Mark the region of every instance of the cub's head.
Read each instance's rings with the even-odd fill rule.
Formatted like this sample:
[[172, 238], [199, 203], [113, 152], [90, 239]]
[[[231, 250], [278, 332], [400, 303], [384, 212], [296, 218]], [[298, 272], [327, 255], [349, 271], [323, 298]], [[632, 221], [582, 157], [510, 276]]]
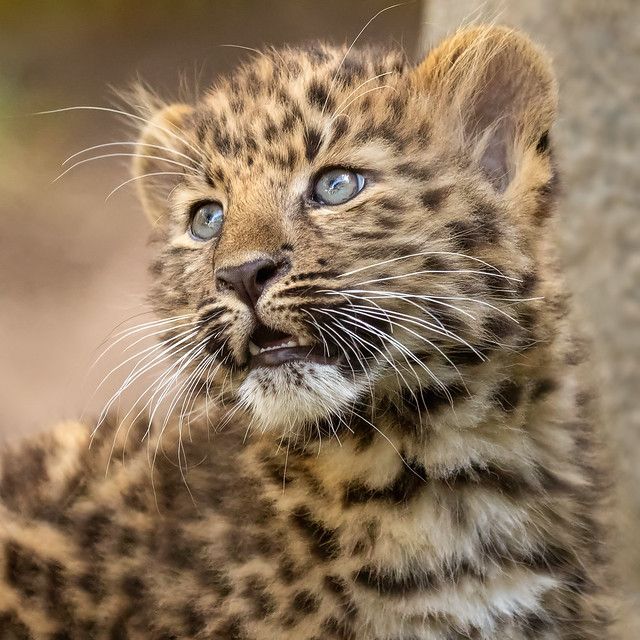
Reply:
[[186, 373], [192, 388], [248, 411], [256, 428], [290, 434], [322, 426], [329, 417], [359, 410], [377, 400], [410, 401], [426, 391], [444, 395], [492, 358], [525, 349], [533, 338], [525, 320], [533, 314], [543, 222], [549, 213], [553, 170], [549, 152], [549, 132], [556, 110], [556, 88], [547, 60], [525, 37], [509, 29], [490, 27], [461, 31], [433, 51], [418, 66], [409, 65], [400, 52], [325, 47], [265, 51], [208, 91], [197, 103], [159, 106], [150, 113], [138, 146], [135, 173], [143, 203], [154, 226], [158, 256], [152, 267], [155, 281], [150, 300], [168, 327], [163, 337], [177, 373]]

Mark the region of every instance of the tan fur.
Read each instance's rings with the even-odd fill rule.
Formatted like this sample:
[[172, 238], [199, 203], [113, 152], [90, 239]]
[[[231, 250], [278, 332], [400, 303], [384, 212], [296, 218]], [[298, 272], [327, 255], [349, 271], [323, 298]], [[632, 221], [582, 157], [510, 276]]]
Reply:
[[[150, 114], [138, 151], [168, 147], [174, 163], [142, 157], [135, 167], [158, 253], [151, 301], [162, 318], [189, 315], [189, 339], [173, 355], [188, 357], [182, 371], [198, 395], [196, 412], [183, 403], [162, 433], [144, 421], [101, 426], [91, 448], [77, 425], [4, 456], [1, 481], [5, 580], [0, 585], [0, 620], [14, 637], [279, 639], [406, 640], [592, 640], [610, 638], [606, 546], [606, 479], [586, 376], [588, 351], [575, 336], [554, 258], [552, 218], [557, 177], [550, 146], [557, 92], [547, 57], [521, 34], [500, 27], [475, 28], [453, 35], [414, 70], [399, 53], [319, 47], [265, 51], [227, 80], [220, 80], [196, 106], [166, 106]], [[342, 360], [303, 360], [272, 368], [248, 368], [248, 340], [259, 323], [341, 354]], [[265, 257], [286, 265], [251, 308], [217, 279], [222, 270]], [[309, 199], [315, 176], [328, 167], [347, 167], [365, 174], [365, 188], [350, 201], [332, 208]], [[200, 202], [219, 201], [225, 214], [221, 237], [203, 244], [189, 234], [189, 210]], [[170, 328], [161, 339], [170, 348], [181, 335]]]

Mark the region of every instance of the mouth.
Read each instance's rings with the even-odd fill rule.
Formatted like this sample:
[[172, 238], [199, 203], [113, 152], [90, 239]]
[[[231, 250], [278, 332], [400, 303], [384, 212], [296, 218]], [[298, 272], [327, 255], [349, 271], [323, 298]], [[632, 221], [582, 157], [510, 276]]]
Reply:
[[334, 355], [327, 355], [326, 349], [307, 338], [300, 338], [268, 327], [260, 323], [250, 337], [248, 345], [249, 355], [249, 368], [264, 367], [275, 367], [291, 362], [311, 362], [319, 364], [336, 364], [340, 358]]

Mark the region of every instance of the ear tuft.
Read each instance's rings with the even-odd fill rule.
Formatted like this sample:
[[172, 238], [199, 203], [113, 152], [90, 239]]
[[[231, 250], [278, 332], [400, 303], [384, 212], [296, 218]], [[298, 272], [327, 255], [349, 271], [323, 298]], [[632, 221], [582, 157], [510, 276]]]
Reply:
[[152, 224], [157, 225], [168, 213], [168, 195], [186, 169], [183, 165], [191, 165], [195, 166], [190, 153], [190, 144], [186, 138], [187, 125], [193, 113], [193, 107], [179, 103], [161, 106], [156, 105], [154, 111], [148, 110], [150, 116], [140, 135], [132, 165], [133, 175], [136, 180], [138, 193], [144, 209]]
[[479, 26], [461, 30], [435, 48], [415, 70], [415, 81], [420, 91], [427, 91], [435, 107], [438, 120], [443, 122], [449, 132], [455, 132], [461, 144], [470, 150], [497, 191], [504, 191], [516, 175], [518, 157], [529, 147], [536, 148], [539, 152], [546, 151], [549, 143], [549, 131], [555, 120], [557, 109], [557, 92], [555, 79], [548, 56], [523, 34], [507, 27]]

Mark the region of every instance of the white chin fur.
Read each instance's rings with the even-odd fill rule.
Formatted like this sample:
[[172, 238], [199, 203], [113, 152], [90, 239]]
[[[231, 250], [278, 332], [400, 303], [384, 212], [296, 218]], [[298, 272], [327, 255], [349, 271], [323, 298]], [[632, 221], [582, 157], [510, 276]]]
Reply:
[[294, 362], [276, 367], [262, 367], [252, 371], [239, 387], [238, 394], [240, 403], [250, 411], [254, 419], [253, 423], [256, 429], [263, 432], [276, 430], [280, 432], [296, 430], [343, 410], [354, 403], [362, 390], [362, 385], [350, 381], [341, 374], [336, 366], [331, 365], [303, 362]]

